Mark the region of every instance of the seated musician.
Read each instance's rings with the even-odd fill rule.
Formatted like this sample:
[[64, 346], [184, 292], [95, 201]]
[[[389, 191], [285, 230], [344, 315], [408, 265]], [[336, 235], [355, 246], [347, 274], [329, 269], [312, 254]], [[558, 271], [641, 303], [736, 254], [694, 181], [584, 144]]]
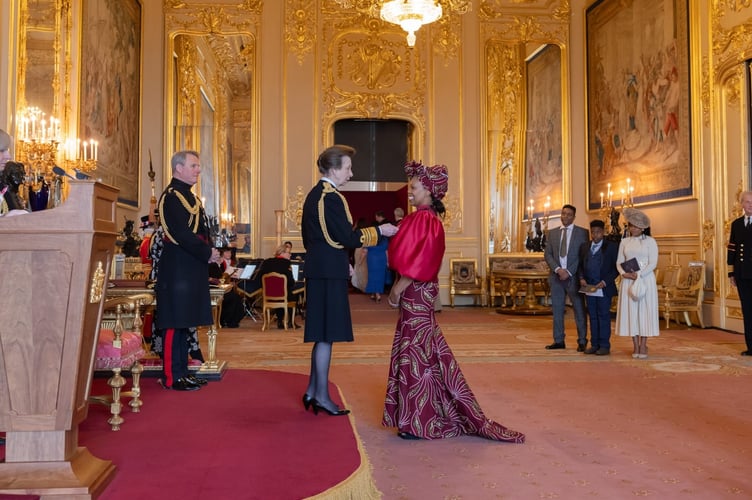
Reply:
[[221, 258], [220, 265], [222, 272], [226, 274], [232, 278], [236, 278], [237, 265], [235, 255], [236, 249], [232, 247], [224, 247], [220, 249], [221, 251]]
[[[240, 322], [243, 318], [245, 314], [243, 307], [242, 299], [234, 288], [224, 294], [220, 317], [220, 326], [227, 328], [238, 328]], [[223, 259], [218, 263], [209, 263], [209, 280], [211, 284], [218, 284], [224, 280], [228, 279], [230, 273], [234, 272], [235, 268], [225, 263], [225, 254], [230, 261], [232, 249], [227, 246], [219, 250]]]
[[[265, 259], [256, 271], [251, 279], [238, 284], [246, 293], [251, 294], [262, 287], [261, 277], [271, 272], [282, 274], [287, 277], [287, 281], [288, 301], [295, 301], [296, 299], [294, 292], [298, 286], [293, 276], [291, 267], [289, 247], [283, 244], [275, 250], [275, 256], [271, 258]], [[277, 325], [279, 329], [284, 329], [284, 309], [280, 309], [276, 310], [277, 318]], [[291, 318], [288, 327], [293, 327], [294, 318]], [[299, 328], [296, 323], [294, 327]]]

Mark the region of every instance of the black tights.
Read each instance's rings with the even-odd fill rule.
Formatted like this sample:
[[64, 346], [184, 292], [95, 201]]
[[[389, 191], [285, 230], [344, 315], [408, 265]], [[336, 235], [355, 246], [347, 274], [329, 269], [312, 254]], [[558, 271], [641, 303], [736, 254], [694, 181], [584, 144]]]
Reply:
[[337, 411], [337, 407], [332, 401], [329, 394], [328, 387], [329, 370], [331, 358], [332, 346], [332, 342], [315, 342], [312, 350], [311, 359], [311, 368], [308, 389], [307, 387], [306, 394], [314, 398], [319, 405], [333, 411]]

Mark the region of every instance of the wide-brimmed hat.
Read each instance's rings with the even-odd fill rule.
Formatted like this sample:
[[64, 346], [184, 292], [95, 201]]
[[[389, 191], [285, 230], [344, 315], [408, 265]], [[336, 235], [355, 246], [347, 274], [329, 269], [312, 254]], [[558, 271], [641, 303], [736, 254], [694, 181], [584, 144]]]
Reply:
[[625, 218], [628, 223], [636, 227], [643, 229], [650, 227], [650, 221], [647, 215], [646, 215], [641, 211], [637, 209], [633, 208], [625, 208], [623, 212]]

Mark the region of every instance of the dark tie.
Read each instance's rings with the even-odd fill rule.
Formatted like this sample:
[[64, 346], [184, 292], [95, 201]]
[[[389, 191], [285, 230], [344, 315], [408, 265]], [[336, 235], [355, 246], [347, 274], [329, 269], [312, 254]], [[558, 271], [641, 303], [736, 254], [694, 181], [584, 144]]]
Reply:
[[567, 241], [566, 237], [567, 233], [567, 227], [562, 227], [561, 235], [560, 250], [560, 257], [565, 257], [567, 254]]
[[750, 218], [749, 216], [745, 216], [745, 227], [749, 227], [750, 223]]

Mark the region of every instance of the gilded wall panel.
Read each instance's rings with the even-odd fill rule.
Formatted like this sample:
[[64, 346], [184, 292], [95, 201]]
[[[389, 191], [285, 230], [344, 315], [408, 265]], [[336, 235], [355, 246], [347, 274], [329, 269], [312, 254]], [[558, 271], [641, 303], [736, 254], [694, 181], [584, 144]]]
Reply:
[[213, 33], [217, 34], [224, 33], [254, 32], [260, 20], [262, 2], [259, 0], [247, 1], [231, 5], [215, 5], [196, 2], [164, 0], [166, 32], [182, 31], [188, 33]]
[[353, 17], [323, 23], [323, 44], [326, 50], [322, 52], [322, 85], [325, 123], [331, 123], [337, 118], [349, 117], [386, 118], [398, 117], [421, 123], [424, 119], [426, 79], [426, 65], [422, 57], [427, 42], [418, 43], [422, 48], [409, 49], [405, 43], [403, 35], [395, 31], [382, 32], [383, 23], [363, 15], [358, 17], [360, 22], [353, 23]]
[[285, 7], [285, 41], [288, 51], [296, 55], [299, 65], [303, 62], [305, 55], [313, 51], [316, 40], [315, 34], [317, 17], [316, 0], [287, 0]]
[[[489, 250], [493, 252], [515, 251], [522, 248], [525, 234], [521, 222], [523, 200], [526, 115], [525, 111], [526, 93], [525, 59], [529, 51], [540, 45], [553, 44], [560, 48], [563, 86], [567, 83], [568, 65], [567, 59], [571, 10], [569, 0], [482, 0], [479, 9], [481, 36], [486, 46], [486, 122], [486, 168], [489, 172]], [[562, 88], [562, 125], [566, 132], [568, 101], [567, 90]], [[567, 132], [562, 148], [564, 171], [569, 169]]]
[[712, 45], [715, 74], [717, 79], [723, 79], [726, 72], [737, 64], [752, 57], [752, 8], [747, 3], [737, 0], [714, 0], [711, 12], [712, 38]]
[[516, 193], [520, 186], [523, 145], [521, 138], [523, 110], [523, 76], [524, 54], [519, 44], [491, 40], [486, 47], [486, 71], [488, 85], [486, 91], [487, 140], [486, 149], [487, 165], [491, 172], [489, 179], [491, 215], [489, 222], [489, 248], [498, 249], [509, 246], [508, 242], [519, 238], [519, 229], [516, 223], [515, 201]]

